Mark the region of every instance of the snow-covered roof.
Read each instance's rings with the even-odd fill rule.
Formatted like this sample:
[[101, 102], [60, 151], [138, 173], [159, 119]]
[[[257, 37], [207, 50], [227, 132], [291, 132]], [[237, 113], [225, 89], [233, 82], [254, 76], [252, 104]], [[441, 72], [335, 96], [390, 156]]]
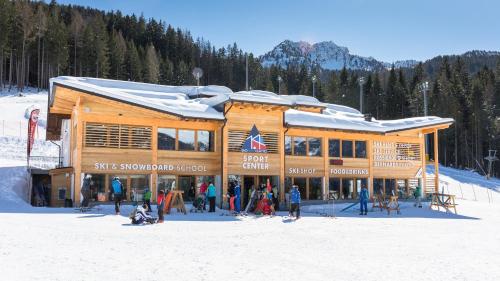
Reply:
[[358, 111], [348, 107], [336, 105], [328, 105], [328, 108], [321, 113], [306, 112], [293, 109], [290, 109], [285, 112], [285, 122], [287, 125], [294, 126], [331, 129], [353, 131], [357, 131], [379, 133], [386, 133], [411, 129], [452, 123], [454, 120], [450, 118], [442, 118], [433, 116], [423, 117], [417, 117], [386, 121], [381, 121], [373, 119], [370, 121], [366, 121], [363, 115]]
[[81, 77], [75, 77], [64, 76], [51, 79], [51, 97], [49, 102], [52, 103], [52, 84], [58, 84], [84, 91], [104, 97], [129, 103], [155, 110], [188, 118], [199, 118], [223, 120], [224, 118], [223, 114], [214, 109], [210, 104], [199, 102], [203, 99], [192, 99], [189, 97], [203, 93], [208, 93], [227, 94], [232, 92], [229, 88], [221, 86], [168, 86], [134, 82], [104, 79]]
[[[48, 104], [52, 105], [53, 97], [53, 84], [60, 85], [90, 93], [99, 96], [136, 105], [166, 113], [188, 118], [195, 118], [224, 120], [225, 117], [220, 107], [224, 103], [232, 101], [281, 105], [291, 108], [285, 111], [285, 123], [290, 126], [296, 126], [382, 133], [452, 123], [453, 119], [449, 118], [429, 117], [419, 117], [387, 121], [372, 120], [366, 121], [363, 114], [357, 110], [346, 106], [323, 103], [312, 97], [300, 95], [279, 95], [272, 92], [256, 90], [234, 92], [229, 88], [222, 86], [169, 86], [134, 82], [82, 77], [63, 76], [50, 79], [51, 90]], [[322, 113], [304, 112], [292, 108], [297, 106], [310, 106], [323, 108]]]

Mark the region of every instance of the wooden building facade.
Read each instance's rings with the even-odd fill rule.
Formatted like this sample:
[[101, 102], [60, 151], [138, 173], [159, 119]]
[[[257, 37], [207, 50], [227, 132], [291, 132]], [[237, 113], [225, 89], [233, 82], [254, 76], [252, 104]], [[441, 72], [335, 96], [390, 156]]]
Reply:
[[[201, 183], [214, 183], [217, 189], [217, 201], [219, 205], [225, 205], [227, 188], [231, 181], [239, 181], [242, 187], [243, 201], [247, 200], [248, 190], [253, 186], [268, 182], [279, 190], [280, 200], [284, 203], [290, 184], [298, 184], [304, 200], [324, 200], [330, 198], [341, 200], [355, 200], [362, 185], [366, 185], [371, 193], [397, 193], [405, 197], [419, 184], [426, 186], [425, 135], [432, 134], [437, 144], [438, 130], [447, 128], [453, 120], [442, 119], [383, 132], [365, 131], [358, 128], [341, 129], [314, 123], [297, 125], [286, 119], [290, 109], [314, 116], [320, 116], [329, 106], [319, 102], [291, 102], [289, 98], [276, 95], [269, 97], [247, 93], [198, 93], [192, 98], [191, 88], [181, 88], [101, 79], [53, 78], [49, 99], [47, 140], [63, 140], [66, 168], [50, 171], [55, 190], [65, 190], [66, 199], [70, 198], [78, 205], [81, 199], [80, 189], [85, 175], [92, 174], [92, 198], [96, 201], [111, 201], [111, 180], [118, 176], [126, 190], [126, 200], [140, 201], [146, 189], [152, 190], [154, 199], [159, 189], [182, 189], [187, 201], [195, 196]], [[158, 97], [178, 91], [184, 94], [181, 100], [178, 95], [158, 103], [143, 103], [144, 100], [157, 102]], [[247, 140], [254, 141], [265, 149], [244, 148]], [[194, 108], [202, 110], [194, 115], [190, 110]], [[52, 200], [62, 200], [61, 193]], [[175, 108], [188, 108], [177, 112]], [[434, 145], [436, 158], [438, 145]], [[133, 96], [139, 91], [143, 96]]]

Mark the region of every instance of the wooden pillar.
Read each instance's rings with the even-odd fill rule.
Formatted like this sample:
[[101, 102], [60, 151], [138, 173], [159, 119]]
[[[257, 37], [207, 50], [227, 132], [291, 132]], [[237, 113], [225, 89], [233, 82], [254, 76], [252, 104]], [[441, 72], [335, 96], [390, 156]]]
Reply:
[[421, 152], [422, 172], [422, 187], [421, 185], [422, 191], [422, 198], [425, 198], [426, 186], [426, 143], [425, 139], [426, 140], [425, 134], [422, 133], [421, 139], [420, 144], [421, 142]]
[[439, 164], [438, 145], [438, 131], [436, 128], [434, 131], [434, 160], [435, 176], [434, 181], [435, 179], [435, 193], [438, 193], [439, 191]]
[[[155, 125], [152, 127], [151, 148], [151, 153], [152, 151], [151, 160], [152, 165], [158, 165], [158, 127], [159, 126]], [[152, 195], [152, 201], [156, 203], [157, 193], [157, 178], [158, 174], [157, 169], [156, 169], [152, 171], [150, 188]]]
[[322, 141], [322, 150], [324, 162], [324, 179], [323, 188], [323, 200], [328, 200], [329, 196], [329, 177], [330, 173], [329, 164], [329, 157], [328, 142], [328, 138], [327, 136], [323, 136]]
[[82, 115], [81, 106], [81, 99], [82, 98], [78, 97], [75, 104], [73, 114], [73, 119], [72, 130], [76, 124], [76, 135], [74, 156], [74, 162], [73, 162], [75, 170], [74, 183], [74, 206], [80, 206], [81, 190], [82, 180], [81, 176], [82, 170], [81, 163], [82, 165], [82, 159], [83, 137], [83, 128], [84, 124], [81, 120], [81, 113]]
[[[222, 208], [225, 199], [226, 199], [223, 195], [227, 193], [228, 185], [228, 161], [227, 157], [228, 153], [228, 130], [229, 132], [227, 125], [226, 125], [222, 128], [224, 129], [219, 129], [219, 138], [220, 142], [218, 142], [222, 144], [222, 150], [221, 150], [219, 145], [219, 149], [222, 160], [221, 180], [222, 188], [222, 194], [223, 198], [220, 199], [221, 204], [220, 207]], [[241, 186], [243, 192], [242, 182], [241, 184], [240, 182], [240, 188]]]
[[367, 152], [366, 150], [369, 165], [368, 166], [368, 175], [369, 173], [368, 182], [368, 190], [371, 198], [373, 198], [373, 140], [366, 140], [366, 146]]
[[[285, 134], [285, 130], [283, 126], [281, 126], [280, 130], [279, 145], [278, 145], [280, 156], [280, 165], [279, 186], [279, 200], [280, 202], [284, 202], [285, 198], [285, 173], [286, 169], [285, 162], [285, 155], [284, 146]], [[284, 118], [284, 115], [282, 115], [282, 118]]]

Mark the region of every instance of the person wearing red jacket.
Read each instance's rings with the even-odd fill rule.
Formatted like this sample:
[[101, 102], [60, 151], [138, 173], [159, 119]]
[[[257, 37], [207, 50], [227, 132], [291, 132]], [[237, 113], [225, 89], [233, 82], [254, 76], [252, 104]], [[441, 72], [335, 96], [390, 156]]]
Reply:
[[165, 195], [163, 190], [159, 190], [157, 198], [158, 219], [158, 223], [163, 223], [164, 221], [164, 215], [165, 199]]
[[200, 186], [200, 190], [199, 191], [201, 195], [202, 193], [205, 198], [205, 200], [203, 200], [203, 210], [206, 210], [206, 200], [207, 196], [206, 195], [208, 187], [209, 186], [205, 183], [207, 182], [203, 182]]

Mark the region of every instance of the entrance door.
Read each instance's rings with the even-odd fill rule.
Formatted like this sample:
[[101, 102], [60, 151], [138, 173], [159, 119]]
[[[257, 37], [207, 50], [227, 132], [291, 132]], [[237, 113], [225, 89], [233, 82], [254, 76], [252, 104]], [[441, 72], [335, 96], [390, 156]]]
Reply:
[[243, 202], [243, 206], [245, 206], [248, 204], [249, 200], [249, 193], [250, 193], [253, 186], [255, 186], [256, 182], [255, 181], [255, 176], [244, 176], [243, 179], [243, 188], [242, 192]]
[[184, 201], [192, 201], [195, 193], [195, 177], [193, 176], [179, 176], [179, 185], [178, 189], [183, 191], [183, 197]]

